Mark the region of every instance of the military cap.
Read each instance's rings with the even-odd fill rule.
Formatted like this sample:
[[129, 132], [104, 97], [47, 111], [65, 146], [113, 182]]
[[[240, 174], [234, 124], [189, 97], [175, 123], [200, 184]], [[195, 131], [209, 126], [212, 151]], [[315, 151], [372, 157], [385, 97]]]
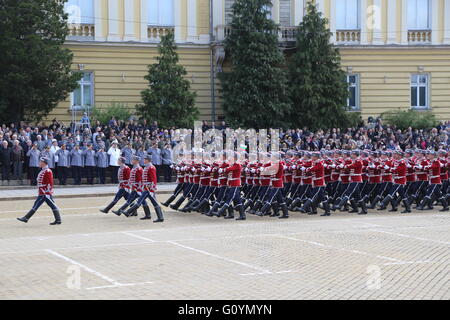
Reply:
[[125, 157], [119, 157], [118, 160], [123, 163], [127, 162], [126, 161]]
[[400, 150], [396, 150], [395, 153], [396, 154], [402, 156], [405, 154]]
[[148, 154], [144, 156], [144, 159], [148, 161], [152, 161], [152, 156], [149, 154]]
[[360, 153], [360, 150], [353, 150], [352, 149], [351, 154], [358, 155], [359, 157]]
[[133, 156], [132, 159], [134, 161], [141, 161], [141, 158], [138, 156]]
[[48, 164], [48, 158], [44, 157], [42, 157], [41, 156], [40, 161], [45, 163]]

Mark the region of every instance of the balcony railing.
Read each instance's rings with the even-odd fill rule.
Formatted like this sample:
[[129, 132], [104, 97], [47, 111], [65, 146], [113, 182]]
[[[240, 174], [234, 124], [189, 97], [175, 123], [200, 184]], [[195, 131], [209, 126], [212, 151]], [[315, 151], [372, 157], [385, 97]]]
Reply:
[[411, 44], [430, 44], [432, 40], [432, 31], [430, 30], [409, 30], [408, 33], [408, 42]]
[[[296, 41], [297, 27], [287, 27], [281, 26], [278, 31], [278, 38], [280, 42]], [[218, 25], [215, 30], [216, 38], [216, 40], [220, 42], [221, 41], [225, 40], [226, 37], [231, 34], [231, 26], [227, 25]]]
[[68, 39], [73, 40], [94, 40], [95, 34], [95, 25], [93, 24], [69, 24], [69, 30]]
[[159, 41], [162, 36], [166, 35], [170, 32], [174, 32], [174, 27], [172, 26], [148, 26], [147, 28], [147, 32], [149, 41]]
[[359, 44], [360, 42], [361, 33], [360, 30], [336, 30], [336, 43], [341, 44]]

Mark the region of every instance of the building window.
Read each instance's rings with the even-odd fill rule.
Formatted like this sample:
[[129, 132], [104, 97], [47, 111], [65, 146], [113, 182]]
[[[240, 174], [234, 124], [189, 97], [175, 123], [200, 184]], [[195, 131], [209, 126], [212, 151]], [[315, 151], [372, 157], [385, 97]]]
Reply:
[[234, 0], [225, 0], [225, 24], [227, 25], [231, 24], [232, 20], [232, 5], [234, 4]]
[[428, 90], [429, 92], [429, 76], [425, 74], [415, 74], [411, 76], [411, 108], [420, 109], [428, 109], [429, 107]]
[[165, 26], [174, 26], [174, 3], [173, 5], [174, 0], [148, 0], [148, 25]]
[[359, 30], [359, 18], [360, 14], [359, 5], [359, 0], [336, 0], [336, 29], [341, 30]]
[[408, 0], [407, 14], [408, 26], [408, 30], [423, 30], [430, 29], [430, 12], [431, 14], [430, 5], [430, 0]]
[[95, 24], [94, 7], [94, 0], [68, 0], [64, 5], [64, 9], [68, 16], [68, 24]]
[[78, 83], [79, 87], [74, 91], [73, 91], [71, 95], [71, 99], [72, 107], [87, 109], [91, 108], [94, 103], [94, 94], [93, 85], [94, 87], [93, 73], [87, 72], [83, 72], [83, 77]]
[[346, 77], [346, 81], [348, 85], [349, 92], [349, 96], [347, 100], [347, 105], [348, 109], [352, 111], [356, 110], [360, 110], [359, 99], [359, 75], [355, 74], [348, 74]]
[[290, 26], [292, 25], [291, 20], [291, 1], [289, 0], [280, 0], [279, 4], [280, 18], [280, 25], [283, 26]]

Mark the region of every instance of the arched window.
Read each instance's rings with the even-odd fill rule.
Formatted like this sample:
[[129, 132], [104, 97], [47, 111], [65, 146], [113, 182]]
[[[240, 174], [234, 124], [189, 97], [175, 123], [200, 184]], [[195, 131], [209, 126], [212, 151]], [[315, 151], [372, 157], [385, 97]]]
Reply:
[[173, 0], [148, 0], [148, 25], [167, 26], [174, 26], [174, 7]]
[[68, 23], [73, 24], [95, 24], [94, 7], [94, 0], [68, 0], [64, 6], [65, 12], [69, 15], [68, 19]]

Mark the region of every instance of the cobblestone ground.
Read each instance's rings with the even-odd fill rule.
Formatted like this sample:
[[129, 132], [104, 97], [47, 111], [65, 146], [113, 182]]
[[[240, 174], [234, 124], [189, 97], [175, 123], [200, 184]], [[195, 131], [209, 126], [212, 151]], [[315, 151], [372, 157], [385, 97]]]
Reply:
[[337, 213], [330, 217], [308, 216], [294, 212], [288, 220], [250, 216], [247, 221], [242, 222], [206, 217], [197, 213], [179, 213], [165, 209], [166, 221], [162, 224], [100, 213], [97, 209], [109, 201], [110, 197], [55, 199], [63, 211], [63, 224], [59, 226], [48, 226], [52, 220], [51, 211], [43, 207], [27, 225], [14, 220], [31, 207], [33, 201], [4, 201], [0, 203], [0, 299], [446, 299], [450, 299], [450, 214], [434, 211], [405, 214], [372, 211], [368, 216], [358, 216], [346, 213]]

